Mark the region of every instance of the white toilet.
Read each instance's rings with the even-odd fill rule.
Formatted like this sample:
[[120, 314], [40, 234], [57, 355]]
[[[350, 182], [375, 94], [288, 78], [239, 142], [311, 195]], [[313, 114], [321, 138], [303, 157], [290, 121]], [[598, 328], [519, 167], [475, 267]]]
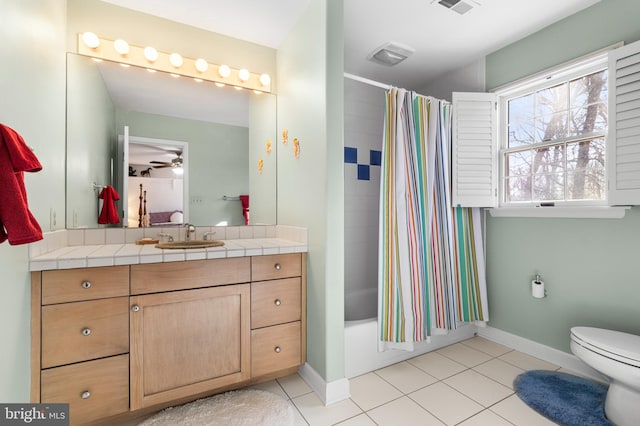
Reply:
[[593, 368], [611, 379], [605, 403], [605, 414], [609, 420], [619, 426], [640, 425], [640, 336], [604, 329], [588, 327], [572, 327], [571, 332], [571, 351], [579, 358]]

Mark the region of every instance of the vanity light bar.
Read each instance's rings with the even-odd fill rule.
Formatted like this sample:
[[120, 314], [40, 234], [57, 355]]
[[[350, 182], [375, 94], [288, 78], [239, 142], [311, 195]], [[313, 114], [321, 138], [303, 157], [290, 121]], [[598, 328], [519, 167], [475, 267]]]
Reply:
[[[271, 92], [271, 78], [266, 74], [253, 73], [245, 69], [235, 69], [225, 65], [217, 65], [208, 63], [202, 58], [194, 59], [183, 57], [176, 53], [168, 53], [160, 51], [148, 46], [142, 47], [128, 44], [123, 40], [119, 39], [115, 41], [99, 37], [92, 33], [80, 33], [78, 37], [78, 54], [121, 63], [193, 78], [197, 80], [204, 80], [267, 93]], [[122, 48], [126, 43], [127, 49]], [[91, 43], [85, 43], [88, 39]]]

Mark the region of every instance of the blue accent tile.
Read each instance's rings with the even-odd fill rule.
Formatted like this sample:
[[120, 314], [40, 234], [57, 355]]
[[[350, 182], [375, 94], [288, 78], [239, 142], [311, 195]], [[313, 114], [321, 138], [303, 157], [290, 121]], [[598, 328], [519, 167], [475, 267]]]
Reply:
[[344, 161], [345, 163], [349, 163], [356, 164], [357, 162], [357, 148], [348, 147], [344, 147]]
[[357, 176], [358, 180], [370, 180], [370, 166], [368, 165], [364, 165], [358, 164], [358, 174]]
[[381, 165], [381, 151], [374, 150], [370, 150], [370, 165], [374, 165], [379, 166]]

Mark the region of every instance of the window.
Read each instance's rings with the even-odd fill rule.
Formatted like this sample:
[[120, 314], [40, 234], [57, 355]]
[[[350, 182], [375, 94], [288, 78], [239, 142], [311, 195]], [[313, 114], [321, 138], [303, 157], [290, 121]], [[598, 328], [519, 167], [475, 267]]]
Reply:
[[[600, 207], [640, 205], [640, 41], [625, 46], [612, 48], [498, 89], [495, 93], [452, 93], [452, 205], [464, 207], [495, 207], [490, 212], [495, 216], [578, 217], [613, 217], [624, 210]], [[542, 209], [534, 207], [552, 205], [560, 208]]]
[[602, 55], [594, 60], [556, 70], [553, 74], [521, 81], [515, 88], [498, 91], [500, 122], [500, 205], [507, 206], [554, 204], [605, 204], [607, 199], [605, 159], [608, 124], [608, 75], [606, 55]]

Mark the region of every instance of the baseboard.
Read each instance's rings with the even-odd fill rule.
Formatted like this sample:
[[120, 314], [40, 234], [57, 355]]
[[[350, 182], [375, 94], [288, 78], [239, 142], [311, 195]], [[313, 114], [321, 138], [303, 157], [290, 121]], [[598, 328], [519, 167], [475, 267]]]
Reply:
[[564, 352], [539, 343], [493, 327], [488, 326], [484, 327], [478, 327], [478, 335], [487, 339], [543, 360], [549, 362], [576, 373], [605, 383], [609, 381], [606, 377], [587, 365], [573, 354]]
[[345, 378], [330, 382], [326, 382], [308, 363], [306, 363], [300, 367], [299, 374], [321, 400], [325, 406], [337, 402], [350, 398], [349, 380]]

